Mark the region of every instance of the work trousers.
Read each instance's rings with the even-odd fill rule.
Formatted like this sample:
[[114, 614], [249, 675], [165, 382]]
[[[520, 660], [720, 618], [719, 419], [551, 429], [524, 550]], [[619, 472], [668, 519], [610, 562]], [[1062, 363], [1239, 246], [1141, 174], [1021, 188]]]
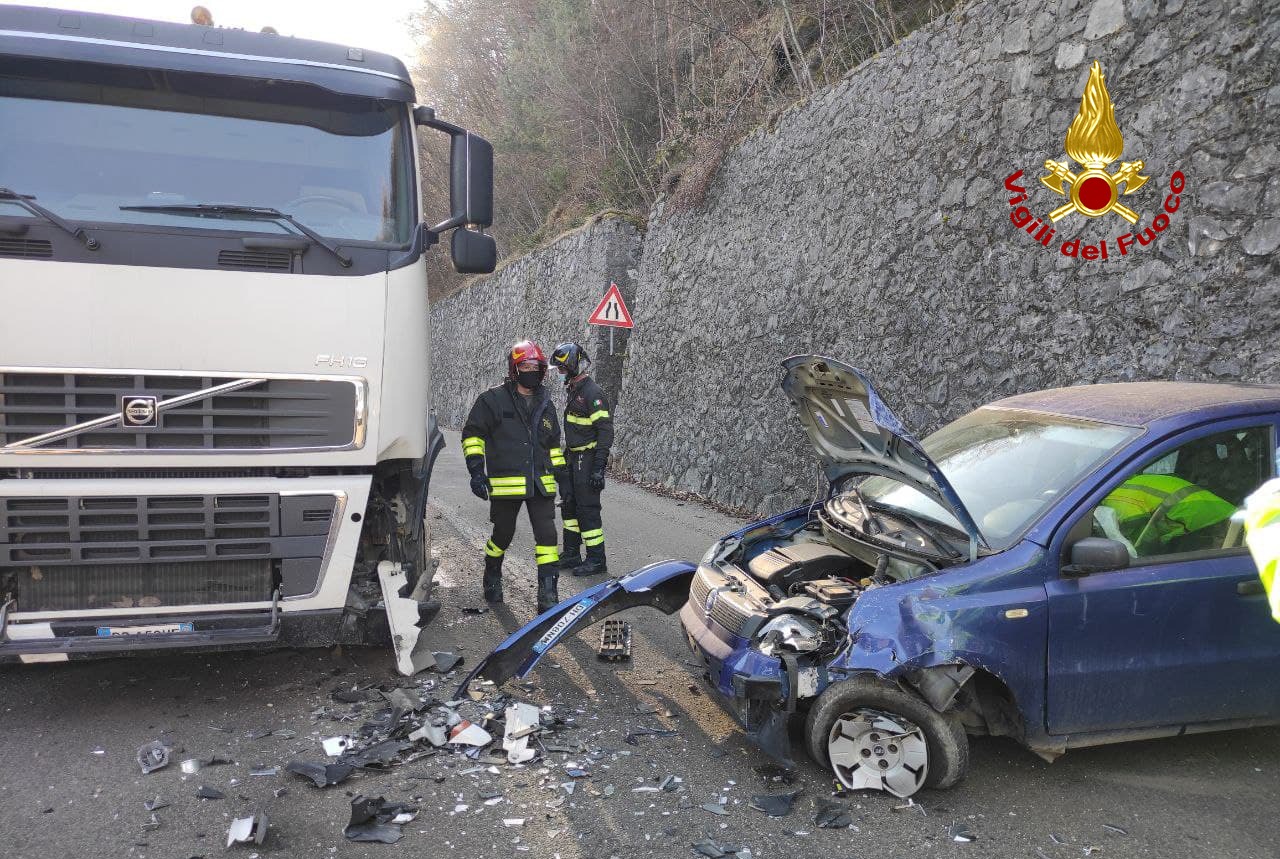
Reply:
[[546, 565], [558, 563], [559, 557], [555, 521], [555, 498], [538, 495], [525, 499], [490, 498], [490, 518], [493, 525], [492, 535], [485, 548], [486, 555], [495, 558], [503, 557], [514, 536], [518, 514], [522, 505], [527, 507], [529, 521], [534, 535], [536, 560], [540, 568]]
[[580, 453], [570, 452], [566, 454], [570, 477], [565, 487], [562, 505], [564, 547], [567, 554], [576, 555], [580, 546], [585, 545], [589, 550], [595, 547], [602, 547], [604, 542], [601, 507], [601, 493], [590, 486], [590, 475], [594, 465], [594, 450]]

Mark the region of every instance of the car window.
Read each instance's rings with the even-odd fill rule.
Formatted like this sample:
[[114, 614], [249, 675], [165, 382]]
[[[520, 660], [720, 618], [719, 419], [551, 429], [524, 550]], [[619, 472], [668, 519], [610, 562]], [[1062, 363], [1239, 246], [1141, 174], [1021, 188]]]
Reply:
[[1240, 524], [1232, 521], [1235, 513], [1242, 507], [1246, 496], [1274, 474], [1270, 426], [1231, 430], [1200, 437], [1146, 463], [1113, 489], [1091, 513], [1093, 535], [1123, 542], [1133, 559], [1172, 559], [1184, 554], [1202, 557], [1207, 553], [1240, 551], [1243, 545]]

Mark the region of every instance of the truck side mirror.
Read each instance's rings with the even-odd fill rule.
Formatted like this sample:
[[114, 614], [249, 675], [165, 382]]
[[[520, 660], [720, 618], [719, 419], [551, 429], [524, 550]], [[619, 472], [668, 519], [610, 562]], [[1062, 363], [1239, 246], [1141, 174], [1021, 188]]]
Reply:
[[493, 237], [465, 228], [457, 228], [452, 233], [450, 250], [453, 267], [458, 273], [469, 274], [490, 274], [496, 268], [496, 244]]
[[1082, 577], [1090, 574], [1127, 568], [1130, 563], [1130, 555], [1127, 547], [1121, 541], [1100, 537], [1086, 537], [1073, 544], [1070, 550], [1070, 564], [1061, 567], [1062, 575], [1070, 577]]
[[450, 209], [453, 216], [461, 216], [463, 224], [481, 227], [491, 226], [493, 219], [493, 147], [487, 140], [470, 132], [464, 132], [453, 136], [451, 144], [450, 175]]

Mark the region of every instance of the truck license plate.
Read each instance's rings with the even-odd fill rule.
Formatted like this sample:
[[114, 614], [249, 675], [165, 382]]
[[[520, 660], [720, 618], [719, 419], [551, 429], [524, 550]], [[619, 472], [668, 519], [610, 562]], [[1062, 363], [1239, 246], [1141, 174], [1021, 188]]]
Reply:
[[119, 627], [98, 627], [96, 633], [98, 637], [110, 637], [134, 635], [145, 635], [190, 632], [194, 631], [194, 623], [180, 623], [146, 625]]

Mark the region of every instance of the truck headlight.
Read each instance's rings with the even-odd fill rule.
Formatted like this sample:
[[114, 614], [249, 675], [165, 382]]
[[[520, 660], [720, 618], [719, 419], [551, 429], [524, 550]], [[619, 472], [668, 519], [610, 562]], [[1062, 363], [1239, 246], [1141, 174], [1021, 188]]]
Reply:
[[803, 617], [792, 614], [783, 614], [767, 622], [759, 631], [753, 645], [761, 653], [772, 656], [783, 650], [805, 653], [817, 650], [822, 640], [821, 630], [815, 623]]

